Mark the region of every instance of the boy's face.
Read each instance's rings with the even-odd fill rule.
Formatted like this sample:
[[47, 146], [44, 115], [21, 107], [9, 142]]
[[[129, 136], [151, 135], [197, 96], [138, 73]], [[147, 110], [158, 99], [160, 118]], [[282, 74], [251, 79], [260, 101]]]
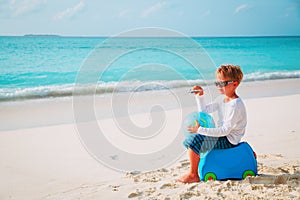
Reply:
[[224, 77], [223, 75], [219, 74], [217, 74], [216, 77], [216, 86], [219, 91], [221, 94], [225, 94], [225, 95], [234, 93], [237, 86], [238, 85], [236, 81], [233, 81], [229, 79]]

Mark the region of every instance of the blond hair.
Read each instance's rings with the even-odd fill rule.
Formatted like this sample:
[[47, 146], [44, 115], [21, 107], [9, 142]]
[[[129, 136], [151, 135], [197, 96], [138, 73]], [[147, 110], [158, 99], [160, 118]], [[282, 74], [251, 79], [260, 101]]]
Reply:
[[233, 81], [241, 82], [243, 78], [243, 73], [241, 69], [238, 65], [224, 64], [226, 65], [222, 65], [217, 69], [216, 74], [217, 75], [222, 75], [224, 78], [229, 79]]

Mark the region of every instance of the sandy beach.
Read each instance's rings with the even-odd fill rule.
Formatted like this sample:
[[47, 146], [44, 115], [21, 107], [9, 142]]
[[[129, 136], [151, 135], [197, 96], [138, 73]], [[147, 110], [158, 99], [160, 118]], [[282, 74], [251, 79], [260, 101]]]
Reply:
[[[258, 176], [239, 181], [233, 180], [204, 182], [189, 184], [176, 183], [175, 179], [187, 172], [189, 166], [186, 153], [180, 156], [176, 161], [149, 171], [120, 171], [111, 169], [95, 159], [83, 145], [74, 121], [72, 98], [48, 99], [0, 103], [0, 178], [0, 199], [144, 199], [300, 199], [300, 122], [300, 112], [298, 103], [300, 102], [300, 79], [248, 82], [242, 83], [238, 91], [239, 95], [244, 99], [248, 114], [247, 132], [243, 140], [250, 144], [258, 156]], [[107, 137], [111, 141], [121, 133], [111, 119], [109, 108], [111, 104], [105, 98], [100, 96], [96, 102], [95, 109], [101, 109], [102, 115], [97, 117], [98, 123], [106, 125], [106, 132], [113, 133]], [[134, 111], [131, 116], [139, 123], [149, 123], [149, 113], [145, 113], [148, 109], [147, 92], [143, 92], [138, 98], [144, 99]], [[173, 109], [175, 102], [171, 102], [166, 109], [167, 120], [165, 126], [178, 129], [179, 120], [175, 117], [179, 110]], [[116, 140], [115, 146], [119, 146], [129, 152], [136, 152], [136, 145], [125, 138]], [[145, 140], [141, 145], [152, 142], [153, 146], [148, 144], [142, 153], [147, 154], [167, 145], [153, 140]], [[172, 132], [168, 131], [159, 136], [158, 141], [168, 141], [172, 136]], [[155, 105], [165, 101], [165, 97], [162, 92], [156, 92]], [[89, 123], [90, 118], [81, 118], [81, 123]], [[189, 101], [183, 107], [189, 108]], [[188, 88], [180, 88], [185, 93]], [[162, 155], [168, 158], [170, 154]]]

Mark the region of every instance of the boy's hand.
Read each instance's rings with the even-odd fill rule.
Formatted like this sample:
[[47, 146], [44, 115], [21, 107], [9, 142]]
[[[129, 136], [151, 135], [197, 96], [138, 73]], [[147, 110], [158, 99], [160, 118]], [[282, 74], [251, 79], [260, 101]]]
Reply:
[[189, 126], [187, 129], [188, 132], [193, 133], [197, 133], [198, 129], [200, 126], [199, 122], [196, 120], [195, 121], [195, 126]]
[[196, 94], [194, 95], [200, 96], [204, 94], [204, 92], [201, 86], [196, 86], [198, 85], [194, 86], [193, 86], [192, 90], [194, 91], [198, 91], [193, 93]]

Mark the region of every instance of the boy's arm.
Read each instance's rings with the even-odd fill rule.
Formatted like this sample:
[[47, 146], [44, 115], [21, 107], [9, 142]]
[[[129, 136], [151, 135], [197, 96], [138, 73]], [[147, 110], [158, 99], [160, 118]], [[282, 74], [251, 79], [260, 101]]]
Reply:
[[195, 95], [196, 103], [197, 101], [198, 112], [205, 112], [209, 113], [213, 112], [217, 109], [218, 105], [216, 102], [211, 103], [206, 105], [204, 99], [204, 91], [202, 87], [197, 85], [193, 87], [192, 90]]
[[228, 109], [226, 115], [226, 117], [222, 126], [221, 127], [213, 128], [209, 128], [199, 127], [197, 133], [208, 136], [217, 137], [228, 136], [226, 135], [230, 134], [233, 128], [236, 128], [240, 126], [243, 127], [244, 121], [244, 117], [243, 115], [238, 108], [234, 107], [231, 107], [231, 109]]
[[205, 112], [205, 104], [203, 95], [201, 96], [199, 96], [195, 95], [195, 99], [197, 104], [198, 110], [198, 112]]
[[205, 102], [203, 94], [202, 96], [199, 96], [195, 95], [195, 98], [197, 103], [198, 111], [201, 112], [211, 113], [217, 110], [218, 104], [215, 102], [206, 105]]

